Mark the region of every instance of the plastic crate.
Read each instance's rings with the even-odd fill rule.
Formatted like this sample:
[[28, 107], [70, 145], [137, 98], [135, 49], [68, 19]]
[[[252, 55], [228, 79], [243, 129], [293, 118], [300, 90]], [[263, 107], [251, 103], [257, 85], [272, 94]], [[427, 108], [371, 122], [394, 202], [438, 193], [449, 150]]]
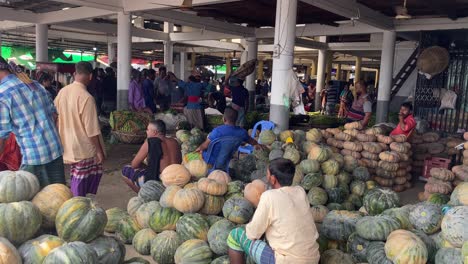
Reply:
[[431, 157], [433, 158], [428, 158], [425, 160], [423, 172], [423, 176], [426, 181], [430, 176], [430, 170], [433, 168], [442, 168], [449, 169], [449, 168], [451, 161], [450, 159], [441, 158], [437, 157]]

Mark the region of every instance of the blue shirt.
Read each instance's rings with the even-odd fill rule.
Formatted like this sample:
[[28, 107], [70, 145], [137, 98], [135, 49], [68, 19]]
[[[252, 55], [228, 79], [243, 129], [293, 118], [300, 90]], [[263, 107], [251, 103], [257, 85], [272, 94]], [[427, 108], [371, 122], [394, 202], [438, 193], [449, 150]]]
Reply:
[[150, 108], [154, 114], [157, 111], [156, 106], [154, 102], [154, 85], [152, 81], [148, 79], [146, 79], [142, 82], [142, 86], [145, 102], [146, 107]]
[[[240, 139], [244, 142], [245, 142], [249, 141], [250, 137], [248, 134], [248, 132], [244, 129], [238, 126], [228, 125], [224, 125], [214, 128], [211, 133], [207, 136], [210, 141], [213, 141], [221, 137], [230, 136], [234, 137], [238, 137]], [[203, 158], [205, 161], [208, 159], [207, 150], [203, 151]], [[216, 156], [219, 154], [217, 153], [211, 153], [212, 156]]]
[[245, 107], [245, 104], [249, 94], [248, 90], [243, 86], [238, 86], [240, 87], [230, 87], [231, 92], [232, 96], [232, 103], [233, 103], [241, 107]]
[[33, 89], [22, 82], [15, 75], [10, 74], [0, 82], [0, 138], [4, 139], [8, 137], [11, 131], [15, 134], [22, 153], [22, 165], [44, 165], [58, 158], [62, 155], [63, 151], [57, 129], [53, 120], [53, 113], [57, 112], [47, 92], [42, 86], [36, 83], [37, 89]]
[[[189, 82], [185, 82], [181, 80], [178, 83], [179, 88], [183, 89], [185, 96], [196, 96], [201, 97], [203, 93], [204, 88], [205, 90], [206, 83]], [[201, 100], [197, 101], [199, 102], [188, 102], [186, 106], [187, 109], [202, 109]]]

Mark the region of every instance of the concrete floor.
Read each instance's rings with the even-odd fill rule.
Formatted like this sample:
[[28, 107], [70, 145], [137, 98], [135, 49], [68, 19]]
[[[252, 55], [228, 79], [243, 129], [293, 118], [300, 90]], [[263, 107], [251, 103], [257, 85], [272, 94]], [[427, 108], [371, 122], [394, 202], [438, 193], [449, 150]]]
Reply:
[[[133, 157], [139, 149], [139, 145], [114, 144], [116, 145], [109, 145], [107, 149], [108, 157], [104, 164], [104, 174], [100, 184], [96, 199], [99, 205], [106, 210], [113, 207], [117, 207], [125, 209], [130, 198], [137, 195], [122, 181], [120, 171], [123, 166], [130, 163]], [[417, 196], [419, 192], [424, 191], [424, 183], [418, 182], [413, 188], [400, 193], [400, 196], [402, 204], [417, 203], [418, 201]], [[126, 259], [134, 257], [142, 257], [152, 263], [156, 263], [150, 256], [142, 256], [134, 250], [134, 248], [130, 245], [126, 245], [127, 252]]]

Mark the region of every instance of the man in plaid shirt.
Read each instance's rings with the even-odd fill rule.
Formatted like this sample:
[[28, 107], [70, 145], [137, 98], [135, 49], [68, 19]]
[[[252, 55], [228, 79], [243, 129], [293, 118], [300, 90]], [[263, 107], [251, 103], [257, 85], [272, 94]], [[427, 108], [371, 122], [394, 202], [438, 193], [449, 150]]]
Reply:
[[30, 172], [37, 176], [42, 187], [54, 183], [60, 183], [65, 184], [63, 159], [62, 158], [62, 148], [60, 140], [55, 124], [56, 111], [54, 105], [45, 89], [36, 82], [31, 81], [13, 62], [9, 64], [0, 56], [0, 152], [2, 152], [4, 147], [5, 142], [11, 132], [15, 134], [22, 153], [22, 164], [20, 169]]

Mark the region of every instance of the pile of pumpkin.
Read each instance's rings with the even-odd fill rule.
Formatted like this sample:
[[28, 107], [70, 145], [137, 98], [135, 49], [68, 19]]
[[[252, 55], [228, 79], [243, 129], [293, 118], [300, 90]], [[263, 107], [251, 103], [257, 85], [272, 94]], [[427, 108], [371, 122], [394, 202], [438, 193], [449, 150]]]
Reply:
[[192, 130], [178, 130], [176, 133], [176, 139], [180, 142], [181, 146], [182, 155], [185, 156], [185, 154], [190, 153], [194, 151], [204, 142], [206, 138], [206, 134], [201, 130], [197, 128], [193, 128]]
[[94, 204], [91, 199], [82, 197], [72, 198], [72, 193], [67, 186], [60, 184], [48, 185], [41, 190], [36, 176], [30, 173], [22, 171], [15, 172], [3, 170], [0, 174], [0, 263], [11, 264], [29, 263], [34, 264], [39, 263], [50, 264], [63, 263], [86, 264], [101, 263], [106, 264], [123, 263], [125, 255], [125, 247], [118, 239], [102, 235], [107, 221], [106, 212]]

